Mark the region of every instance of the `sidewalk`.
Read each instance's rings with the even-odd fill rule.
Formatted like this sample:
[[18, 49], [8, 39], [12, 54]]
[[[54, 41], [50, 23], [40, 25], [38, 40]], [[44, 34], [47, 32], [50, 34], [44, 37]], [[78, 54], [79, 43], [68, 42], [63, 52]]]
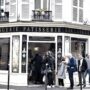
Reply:
[[[8, 90], [45, 90], [45, 87], [43, 86], [10, 86], [10, 89]], [[57, 86], [53, 88], [47, 88], [47, 90], [67, 90], [67, 88], [65, 87], [57, 87]], [[3, 85], [0, 85], [0, 90], [7, 90], [7, 86]], [[81, 89], [84, 90], [90, 90], [90, 85], [88, 88], [88, 86], [84, 88]], [[74, 87], [74, 89], [72, 90], [80, 90], [80, 87]], [[69, 88], [68, 90], [70, 90]]]

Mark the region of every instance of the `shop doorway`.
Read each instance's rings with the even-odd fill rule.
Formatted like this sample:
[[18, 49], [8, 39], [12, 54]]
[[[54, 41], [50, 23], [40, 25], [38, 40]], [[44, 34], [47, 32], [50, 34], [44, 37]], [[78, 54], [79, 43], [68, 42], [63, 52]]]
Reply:
[[[46, 52], [49, 51], [51, 51], [54, 58], [54, 63], [55, 61], [55, 43], [50, 43], [42, 42], [44, 43], [40, 42], [29, 42], [28, 45], [28, 85], [39, 84], [44, 84], [43, 79], [42, 81], [43, 75], [41, 72], [42, 62], [44, 60]], [[36, 55], [39, 55], [39, 62], [38, 60], [37, 64], [35, 64], [35, 60], [34, 59]], [[55, 79], [55, 75], [53, 78], [54, 79], [53, 82]], [[37, 69], [35, 68], [36, 66], [37, 68]], [[39, 67], [41, 69], [38, 69]], [[38, 73], [35, 73], [36, 72]]]

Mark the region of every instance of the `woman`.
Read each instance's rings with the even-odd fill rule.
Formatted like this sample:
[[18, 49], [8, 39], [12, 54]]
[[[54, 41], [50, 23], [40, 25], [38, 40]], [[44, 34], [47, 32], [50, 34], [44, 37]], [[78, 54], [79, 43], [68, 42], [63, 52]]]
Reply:
[[64, 79], [66, 78], [65, 67], [66, 66], [65, 62], [65, 58], [63, 57], [62, 56], [61, 60], [58, 65], [58, 71], [57, 75], [58, 73], [58, 78], [59, 84], [60, 86], [64, 86]]

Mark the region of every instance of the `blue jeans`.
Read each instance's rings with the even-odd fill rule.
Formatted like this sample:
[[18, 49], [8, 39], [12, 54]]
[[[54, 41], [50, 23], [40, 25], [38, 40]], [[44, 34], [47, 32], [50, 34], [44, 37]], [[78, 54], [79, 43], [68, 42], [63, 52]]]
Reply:
[[90, 69], [87, 69], [86, 73], [85, 74], [85, 79], [88, 73], [89, 76], [89, 84], [90, 82]]

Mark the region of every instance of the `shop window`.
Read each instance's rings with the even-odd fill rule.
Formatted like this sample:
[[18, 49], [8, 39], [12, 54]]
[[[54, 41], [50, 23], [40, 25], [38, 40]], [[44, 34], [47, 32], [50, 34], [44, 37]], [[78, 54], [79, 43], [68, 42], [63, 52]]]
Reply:
[[19, 58], [20, 54], [19, 56], [20, 48], [20, 37], [18, 36], [13, 36], [12, 39], [12, 72], [14, 73], [18, 73], [19, 71]]
[[9, 58], [9, 52], [10, 42], [9, 38], [0, 38], [0, 70], [8, 70], [8, 66]]
[[69, 36], [65, 36], [65, 54], [66, 56], [69, 52], [70, 54], [70, 48], [71, 50], [70, 45], [71, 38]]
[[26, 73], [26, 56], [27, 44], [27, 37], [28, 36], [24, 35], [22, 37], [22, 73]]
[[29, 39], [31, 41], [54, 41], [56, 39], [53, 37], [45, 37], [33, 36], [35, 37], [30, 36]]
[[62, 38], [63, 37], [59, 36], [57, 38], [57, 63], [61, 60], [62, 54]]

